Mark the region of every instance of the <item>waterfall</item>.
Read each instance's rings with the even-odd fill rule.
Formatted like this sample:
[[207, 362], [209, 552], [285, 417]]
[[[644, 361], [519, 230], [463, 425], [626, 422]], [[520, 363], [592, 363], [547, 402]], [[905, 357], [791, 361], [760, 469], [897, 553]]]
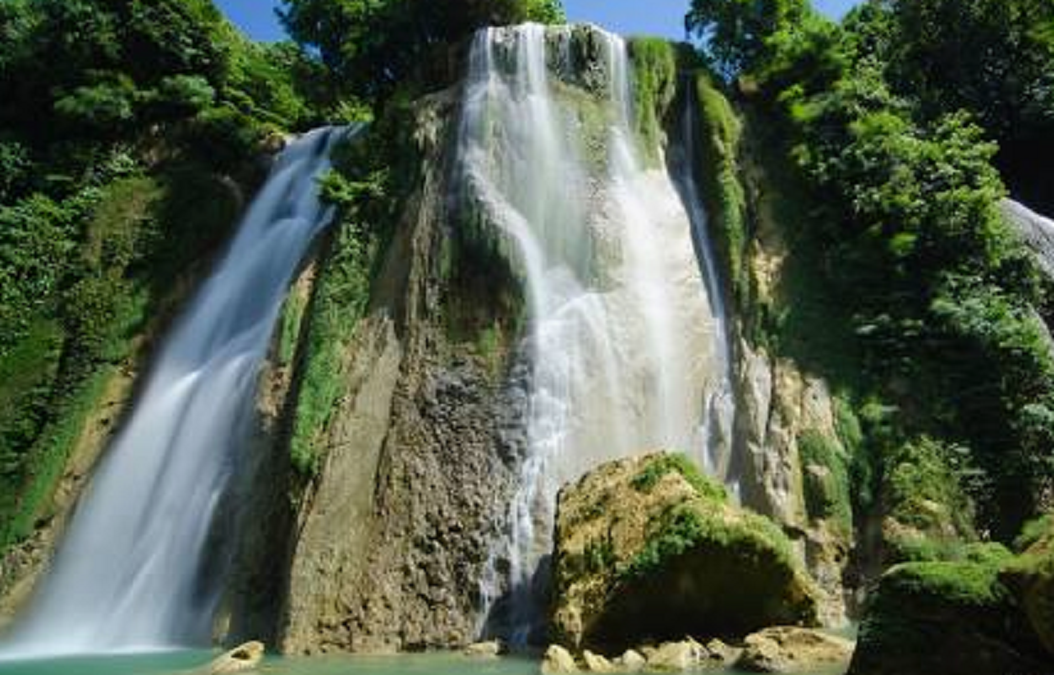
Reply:
[[151, 649], [208, 643], [221, 586], [210, 540], [218, 507], [243, 451], [252, 420], [258, 377], [288, 287], [312, 240], [330, 222], [333, 210], [320, 201], [317, 180], [329, 167], [331, 147], [347, 132], [339, 129], [318, 129], [291, 144], [280, 156], [269, 178], [250, 207], [228, 251], [166, 339], [132, 412], [82, 497], [52, 569], [25, 618], [10, 637], [3, 656], [22, 657]]
[[[693, 243], [693, 228], [706, 226], [696, 195], [687, 209], [668, 171], [644, 165], [638, 146], [625, 41], [598, 28], [525, 26], [486, 29], [477, 34], [472, 48], [459, 137], [459, 164], [463, 197], [495, 229], [526, 286], [529, 317], [528, 346], [533, 367], [527, 424], [528, 450], [510, 512], [508, 537], [492, 554], [491, 569], [483, 583], [486, 602], [505, 597], [490, 608], [489, 630], [522, 642], [540, 618], [538, 590], [543, 588], [558, 489], [599, 463], [655, 449], [681, 449], [707, 467], [728, 453], [717, 430], [730, 428], [731, 403], [723, 306], [716, 281], [704, 283], [702, 269], [714, 280], [713, 260], [701, 268]], [[602, 49], [602, 61], [584, 72], [571, 45], [585, 31]]]

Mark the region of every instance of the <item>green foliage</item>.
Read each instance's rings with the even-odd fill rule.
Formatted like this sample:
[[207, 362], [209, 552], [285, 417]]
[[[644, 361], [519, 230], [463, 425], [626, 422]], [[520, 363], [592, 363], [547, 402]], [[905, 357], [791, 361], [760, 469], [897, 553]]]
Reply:
[[686, 28], [704, 41], [713, 61], [724, 75], [729, 76], [758, 67], [766, 55], [766, 43], [785, 28], [799, 24], [811, 11], [809, 4], [803, 0], [693, 0], [686, 18]]
[[286, 8], [280, 12], [283, 23], [294, 40], [309, 50], [317, 52], [336, 83], [346, 92], [371, 100], [383, 100], [391, 96], [399, 85], [449, 82], [455, 75], [442, 69], [447, 60], [447, 50], [468, 38], [475, 30], [484, 26], [519, 23], [528, 19], [545, 22], [563, 20], [562, 4], [557, 0], [448, 0], [442, 3], [431, 0], [282, 0]]
[[303, 475], [310, 476], [317, 471], [324, 456], [320, 449], [321, 436], [327, 428], [336, 404], [344, 389], [344, 361], [347, 347], [354, 337], [356, 326], [365, 313], [369, 299], [371, 262], [374, 244], [356, 222], [342, 221], [339, 226], [320, 274], [307, 330], [302, 373], [296, 404], [296, 412], [290, 442], [291, 461], [295, 469]]
[[[964, 457], [953, 468], [978, 502], [983, 521], [1006, 538], [1036, 509], [1035, 498], [1054, 481], [1054, 366], [1037, 312], [1042, 296], [1035, 266], [995, 207], [1006, 190], [993, 164], [997, 149], [975, 118], [956, 110], [963, 101], [935, 95], [936, 85], [905, 86], [897, 71], [899, 62], [923, 63], [931, 51], [967, 52], [987, 63], [998, 59], [964, 37], [988, 35], [979, 45], [999, 45], [1001, 40], [1018, 41], [1007, 53], [1036, 52], [1041, 33], [1021, 39], [1020, 13], [1029, 2], [968, 2], [969, 16], [963, 26], [951, 19], [960, 4], [935, 1], [868, 3], [840, 28], [804, 11], [797, 21], [780, 20], [780, 3], [697, 2], [688, 21], [714, 33], [709, 49], [718, 62], [752, 76], [762, 124], [776, 127], [775, 141], [792, 158], [804, 205], [801, 216], [780, 207], [784, 219], [794, 225], [784, 277], [792, 301], [786, 310], [761, 308], [761, 335], [806, 366], [831, 374], [858, 395], [876, 394], [899, 403], [895, 426], [912, 429], [904, 438], [926, 435], [949, 440], [948, 447], [964, 447], [941, 461]], [[848, 341], [861, 357], [859, 368], [831, 368], [838, 350], [817, 347], [815, 325], [847, 325], [853, 329]], [[967, 73], [974, 80], [990, 78], [1012, 88], [1019, 85], [978, 67]], [[888, 464], [881, 454], [905, 445], [904, 439], [870, 454], [879, 466]], [[910, 30], [899, 23], [913, 12], [923, 12]], [[925, 38], [934, 22], [941, 23], [935, 45]], [[991, 16], [1019, 17], [998, 26]], [[822, 308], [817, 297], [829, 297], [832, 307]], [[795, 264], [805, 250], [812, 263]], [[764, 162], [768, 178], [778, 163]], [[794, 280], [817, 278], [806, 288]], [[909, 397], [904, 382], [915, 383]], [[929, 72], [940, 80], [941, 68]]]
[[307, 318], [301, 375], [290, 442], [291, 463], [300, 475], [307, 477], [315, 474], [324, 458], [324, 449], [321, 444], [336, 405], [346, 385], [343, 375], [348, 348], [355, 336], [356, 327], [367, 312], [377, 255], [387, 234], [385, 228], [392, 218], [392, 210], [402, 186], [396, 180], [409, 179], [409, 175], [398, 171], [405, 163], [394, 158], [407, 152], [403, 136], [394, 130], [406, 128], [405, 120], [410, 111], [394, 103], [388, 114], [363, 138], [356, 133], [335, 150], [335, 168], [322, 182], [323, 197], [339, 209], [338, 222], [320, 271]]
[[639, 474], [632, 479], [631, 484], [634, 489], [646, 493], [651, 492], [657, 483], [666, 475], [670, 473], [680, 474], [697, 492], [700, 497], [721, 503], [725, 503], [728, 497], [724, 487], [701, 472], [697, 466], [683, 453], [665, 453], [650, 460]]
[[635, 97], [634, 120], [644, 157], [653, 163], [658, 161], [663, 138], [663, 119], [676, 94], [677, 84], [677, 60], [675, 45], [664, 39], [634, 37], [628, 41], [628, 50], [632, 71], [633, 92]]
[[35, 438], [30, 462], [25, 460], [17, 473], [0, 476], [0, 541], [0, 551], [5, 551], [11, 545], [32, 535], [37, 521], [48, 507], [55, 487], [64, 470], [86, 420], [97, 409], [108, 380], [114, 373], [110, 367], [95, 373], [62, 398], [56, 409], [51, 412], [51, 420]]
[[887, 507], [890, 515], [900, 522], [936, 535], [951, 530], [967, 537], [972, 534], [972, 505], [964, 490], [964, 465], [968, 460], [967, 451], [961, 447], [946, 445], [925, 436], [889, 450], [884, 459], [884, 473]]
[[853, 525], [852, 500], [850, 490], [849, 458], [846, 451], [836, 439], [831, 438], [817, 430], [806, 430], [798, 437], [798, 446], [801, 462], [806, 507], [810, 518], [833, 521], [838, 527], [847, 533], [851, 533]]
[[699, 171], [712, 235], [715, 240], [734, 295], [742, 302], [747, 298], [748, 280], [744, 278], [744, 261], [748, 236], [746, 219], [747, 213], [746, 196], [739, 176], [738, 157], [742, 126], [728, 99], [707, 74], [701, 72], [696, 79], [696, 93], [699, 101], [700, 161]]

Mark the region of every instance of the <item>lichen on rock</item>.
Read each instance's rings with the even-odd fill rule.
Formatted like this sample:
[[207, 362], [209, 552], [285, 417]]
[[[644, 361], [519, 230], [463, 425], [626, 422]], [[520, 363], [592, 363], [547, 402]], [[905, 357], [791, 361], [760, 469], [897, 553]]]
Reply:
[[742, 635], [771, 624], [817, 624], [819, 593], [792, 553], [790, 543], [774, 522], [728, 503], [723, 488], [705, 477], [683, 456], [660, 453], [605, 464], [560, 492], [554, 556], [553, 638], [570, 647], [594, 646], [618, 650], [651, 640], [680, 639], [687, 635]]

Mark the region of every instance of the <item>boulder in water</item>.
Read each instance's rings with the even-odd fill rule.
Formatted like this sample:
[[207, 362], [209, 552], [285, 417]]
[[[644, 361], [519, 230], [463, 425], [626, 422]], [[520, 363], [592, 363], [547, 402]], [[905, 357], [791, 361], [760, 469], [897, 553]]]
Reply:
[[834, 664], [848, 664], [853, 652], [853, 643], [846, 639], [814, 630], [797, 627], [772, 627], [750, 635], [745, 640], [745, 648], [735, 666], [742, 670], [764, 673], [786, 673], [803, 672]]
[[545, 675], [559, 675], [580, 672], [573, 656], [568, 650], [556, 644], [549, 646], [545, 653], [541, 666], [541, 672]]
[[691, 639], [664, 643], [657, 647], [645, 649], [648, 670], [657, 671], [668, 671], [677, 672], [695, 669], [708, 658], [708, 654], [703, 646]]
[[552, 624], [555, 640], [575, 649], [587, 646], [618, 650], [653, 640], [679, 639], [685, 635], [745, 634], [770, 625], [816, 624], [819, 592], [793, 556], [789, 540], [775, 524], [761, 516], [729, 504], [723, 488], [702, 475], [683, 455], [659, 453], [605, 464], [561, 491], [558, 501], [553, 578], [554, 598]]
[[464, 650], [464, 655], [476, 658], [497, 657], [503, 652], [503, 646], [501, 642], [497, 640], [490, 640], [474, 643], [467, 646]]
[[213, 660], [206, 671], [211, 675], [226, 675], [248, 671], [256, 668], [262, 660], [265, 650], [264, 644], [258, 641], [251, 641], [241, 645]]

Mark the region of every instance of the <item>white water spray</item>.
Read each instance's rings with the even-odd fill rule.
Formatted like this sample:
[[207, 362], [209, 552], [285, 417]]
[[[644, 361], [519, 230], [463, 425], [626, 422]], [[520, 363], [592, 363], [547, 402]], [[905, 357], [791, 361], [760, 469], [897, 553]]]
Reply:
[[332, 209], [320, 202], [317, 180], [329, 167], [331, 146], [346, 132], [338, 129], [319, 129], [296, 141], [281, 155], [269, 179], [249, 209], [230, 248], [164, 344], [129, 420], [114, 442], [82, 498], [52, 570], [27, 615], [5, 645], [4, 658], [162, 649], [178, 646], [208, 644], [221, 585], [206, 572], [208, 541], [215, 515], [249, 431], [259, 372], [287, 289], [312, 240], [331, 221]]
[[[460, 166], [467, 200], [479, 206], [504, 238], [527, 286], [533, 371], [528, 416], [528, 453], [511, 510], [509, 539], [496, 552], [483, 592], [490, 599], [510, 590], [498, 578], [499, 558], [508, 560], [512, 602], [499, 622], [521, 642], [540, 613], [531, 583], [550, 547], [556, 495], [561, 486], [604, 461], [656, 449], [677, 449], [690, 453], [701, 465], [714, 466], [711, 450], [724, 457], [726, 438], [711, 442], [712, 416], [728, 414], [722, 428], [730, 429], [731, 407], [713, 403], [730, 389], [723, 306], [711, 304], [693, 245], [693, 221], [703, 222], [701, 209], [691, 217], [666, 170], [646, 167], [638, 153], [626, 45], [621, 38], [590, 27], [591, 37], [605, 48], [607, 81], [598, 94], [560, 79], [574, 80], [576, 64], [570, 63], [572, 29], [527, 25], [480, 31], [473, 45], [460, 134]], [[720, 304], [719, 291], [710, 296]]]

